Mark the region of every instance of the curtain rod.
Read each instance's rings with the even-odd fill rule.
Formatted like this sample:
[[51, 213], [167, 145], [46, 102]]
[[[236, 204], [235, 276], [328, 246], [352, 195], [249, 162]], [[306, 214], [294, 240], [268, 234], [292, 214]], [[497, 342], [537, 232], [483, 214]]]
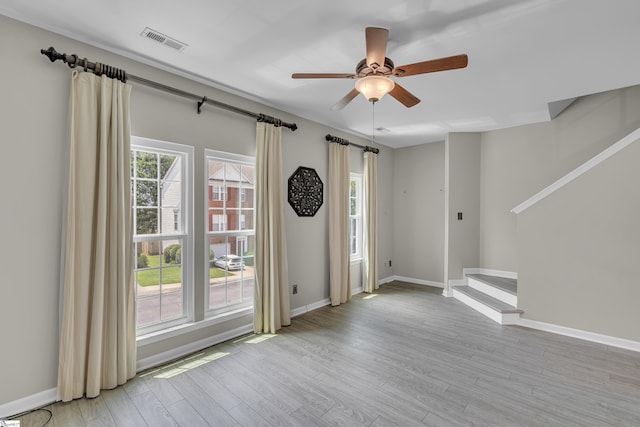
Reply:
[[81, 59], [75, 54], [69, 55], [63, 53], [59, 53], [52, 47], [46, 50], [42, 49], [39, 51], [53, 62], [60, 59], [71, 68], [82, 67], [84, 71], [91, 71], [97, 75], [104, 75], [125, 82], [129, 80], [152, 88], [197, 101], [197, 113], [200, 114], [202, 105], [206, 103], [216, 107], [254, 118], [260, 122], [264, 122], [288, 128], [295, 132], [298, 126], [294, 123], [288, 123], [268, 115], [255, 113], [247, 110], [201, 96], [137, 76], [128, 73], [124, 70], [113, 67], [109, 65], [87, 61], [87, 58]]
[[375, 154], [379, 154], [379, 149], [374, 147], [369, 146], [365, 146], [350, 142], [349, 140], [337, 137], [330, 134], [327, 134], [325, 137], [326, 141], [331, 142], [337, 143], [343, 145], [352, 145], [362, 149], [366, 152], [371, 152]]

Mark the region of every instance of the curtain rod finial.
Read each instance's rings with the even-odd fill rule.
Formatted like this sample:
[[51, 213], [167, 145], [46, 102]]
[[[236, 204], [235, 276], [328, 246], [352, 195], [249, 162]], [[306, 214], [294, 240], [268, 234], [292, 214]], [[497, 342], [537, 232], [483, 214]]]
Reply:
[[55, 62], [56, 60], [63, 59], [65, 55], [57, 52], [54, 47], [53, 48], [52, 46], [47, 49], [42, 49], [41, 48], [40, 53], [46, 56], [50, 59], [51, 62]]

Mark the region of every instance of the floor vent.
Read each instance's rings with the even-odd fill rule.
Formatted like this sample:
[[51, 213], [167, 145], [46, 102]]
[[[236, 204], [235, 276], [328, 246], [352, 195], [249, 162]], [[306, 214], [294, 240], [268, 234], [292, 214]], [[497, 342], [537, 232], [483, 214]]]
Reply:
[[140, 36], [148, 38], [171, 48], [180, 52], [185, 49], [188, 45], [168, 36], [165, 35], [155, 30], [146, 27], [142, 32]]

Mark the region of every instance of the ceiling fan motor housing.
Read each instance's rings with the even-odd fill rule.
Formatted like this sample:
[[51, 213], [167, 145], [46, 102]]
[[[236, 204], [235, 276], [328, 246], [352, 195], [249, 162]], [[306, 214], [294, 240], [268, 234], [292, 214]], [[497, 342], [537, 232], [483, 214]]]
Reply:
[[368, 67], [366, 58], [362, 59], [356, 66], [356, 75], [359, 77], [363, 77], [375, 74], [378, 74], [387, 76], [391, 75], [394, 68], [394, 64], [392, 60], [386, 57], [383, 66], [373, 67]]

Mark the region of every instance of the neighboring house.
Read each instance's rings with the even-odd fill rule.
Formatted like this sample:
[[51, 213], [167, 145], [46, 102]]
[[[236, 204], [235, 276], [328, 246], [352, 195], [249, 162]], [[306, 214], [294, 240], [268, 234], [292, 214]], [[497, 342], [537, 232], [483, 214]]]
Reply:
[[180, 202], [181, 198], [180, 191], [180, 182], [177, 181], [180, 175], [180, 166], [177, 156], [167, 171], [164, 177], [161, 177], [160, 188], [160, 196], [159, 201], [161, 230], [164, 232], [180, 232], [182, 217]]
[[[210, 159], [208, 163], [208, 210], [207, 219], [210, 232], [222, 232], [248, 230], [254, 230], [254, 168], [238, 164], [217, 162]], [[242, 257], [249, 251], [253, 251], [253, 244], [247, 236], [227, 235], [210, 238], [210, 249], [214, 251], [215, 257], [227, 254], [234, 254]]]

